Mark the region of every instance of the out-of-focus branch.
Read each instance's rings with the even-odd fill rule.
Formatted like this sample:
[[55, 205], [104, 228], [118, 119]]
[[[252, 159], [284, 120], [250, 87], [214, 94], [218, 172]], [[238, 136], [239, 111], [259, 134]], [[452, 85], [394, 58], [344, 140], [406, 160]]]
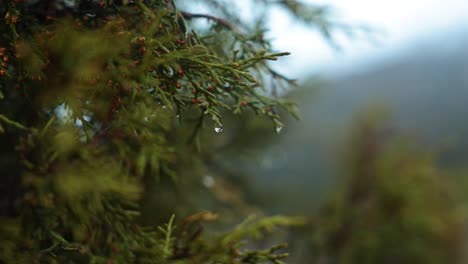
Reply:
[[241, 34], [237, 28], [231, 23], [228, 20], [211, 15], [205, 14], [192, 13], [184, 11], [181, 11], [181, 14], [184, 18], [185, 19], [189, 20], [197, 18], [204, 18], [213, 21], [218, 24], [232, 31], [237, 34]]

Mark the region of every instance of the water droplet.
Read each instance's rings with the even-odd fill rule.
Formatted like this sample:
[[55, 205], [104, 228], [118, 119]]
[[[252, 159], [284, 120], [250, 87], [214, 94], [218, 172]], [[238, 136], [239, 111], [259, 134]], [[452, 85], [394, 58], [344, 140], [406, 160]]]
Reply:
[[165, 108], [168, 106], [164, 105], [162, 107], [163, 109], [167, 109]]
[[180, 118], [180, 115], [178, 114], [177, 113], [176, 118]]
[[174, 70], [172, 68], [168, 67], [166, 67], [163, 71], [163, 72], [166, 76], [170, 77], [174, 76]]
[[79, 127], [82, 127], [83, 125], [82, 121], [81, 120], [77, 118], [76, 120], [75, 118], [75, 125]]
[[219, 126], [221, 127], [215, 127], [214, 129], [216, 133], [221, 133], [223, 131], [223, 127]]
[[214, 186], [215, 182], [214, 178], [212, 176], [208, 175], [207, 175], [203, 177], [202, 182], [202, 183], [205, 187], [210, 188]]
[[279, 125], [277, 126], [276, 126], [275, 130], [277, 131], [275, 132], [279, 134], [282, 130], [283, 128], [283, 126]]
[[231, 84], [228, 82], [227, 82], [223, 84], [225, 91], [230, 91], [232, 88]]

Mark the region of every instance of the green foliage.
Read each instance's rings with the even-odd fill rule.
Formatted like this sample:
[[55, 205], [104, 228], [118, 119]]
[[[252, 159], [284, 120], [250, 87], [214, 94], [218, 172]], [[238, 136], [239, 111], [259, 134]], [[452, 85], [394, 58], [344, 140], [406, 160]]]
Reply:
[[389, 139], [387, 127], [379, 121], [368, 119], [360, 123], [354, 137], [354, 146], [351, 150], [348, 181], [338, 194], [324, 207], [313, 226], [314, 237], [312, 243], [316, 260], [328, 263], [435, 263], [458, 263], [463, 243], [463, 236], [460, 232], [463, 228], [466, 215], [454, 190], [443, 171], [438, 168], [433, 156], [418, 150], [405, 139]]
[[[280, 110], [296, 115], [294, 103], [271, 96], [266, 84], [270, 79], [272, 85], [290, 85], [294, 82], [273, 70], [268, 63], [289, 53], [273, 51], [269, 42], [262, 37], [262, 30], [244, 32], [225, 20], [211, 15], [195, 14], [179, 10], [173, 1], [152, 0], [122, 1], [15, 1], [1, 0], [0, 5], [0, 99], [0, 160], [2, 183], [0, 201], [0, 263], [279, 263], [287, 254], [278, 251], [285, 245], [276, 246], [263, 250], [244, 250], [242, 240], [252, 235], [257, 236], [278, 226], [302, 223], [300, 219], [277, 216], [247, 221], [230, 232], [201, 232], [203, 222], [218, 220], [218, 215], [209, 212], [193, 213], [201, 210], [198, 193], [207, 192], [200, 184], [201, 177], [208, 169], [205, 158], [216, 142], [216, 133], [201, 129], [208, 125], [220, 133], [223, 128], [223, 116], [228, 113], [235, 114], [252, 113], [269, 118], [277, 130], [281, 129]], [[216, 24], [208, 30], [198, 30], [190, 21], [205, 17]], [[230, 9], [217, 1], [206, 1], [206, 5], [216, 12]], [[173, 215], [191, 215], [181, 220]]]

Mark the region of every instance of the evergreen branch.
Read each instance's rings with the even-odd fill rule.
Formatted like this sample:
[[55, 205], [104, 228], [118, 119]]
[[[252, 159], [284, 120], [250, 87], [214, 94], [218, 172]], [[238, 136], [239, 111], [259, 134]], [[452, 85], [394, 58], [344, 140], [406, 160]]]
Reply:
[[79, 115], [78, 118], [81, 121], [82, 125], [83, 131], [86, 137], [86, 140], [88, 143], [91, 137], [90, 133], [87, 128], [88, 122], [84, 119], [83, 115]]
[[205, 18], [209, 20], [211, 20], [224, 27], [232, 31], [237, 35], [241, 35], [241, 32], [232, 24], [228, 21], [228, 20], [211, 15], [205, 14], [192, 13], [184, 11], [181, 11], [181, 13], [184, 18], [185, 19], [190, 20], [196, 18]]
[[144, 13], [145, 14], [152, 19], [156, 18], [155, 17], [154, 13], [152, 12], [150, 8], [149, 8], [144, 4], [142, 0], [140, 0], [136, 3], [138, 6]]
[[267, 67], [268, 72], [271, 74], [273, 78], [278, 78], [283, 80], [289, 83], [296, 84], [297, 79], [293, 79], [289, 78], [282, 74], [276, 71], [269, 67]]
[[171, 253], [170, 249], [172, 237], [175, 227], [174, 228], [174, 223], [175, 215], [173, 214], [170, 219], [168, 223], [166, 224], [166, 228], [158, 227], [158, 228], [164, 236], [164, 240], [163, 253], [165, 258], [169, 257], [169, 256]]
[[287, 217], [279, 215], [275, 216], [267, 217], [259, 219], [254, 216], [249, 217], [242, 223], [237, 226], [232, 232], [227, 234], [221, 240], [221, 244], [226, 245], [238, 241], [242, 238], [248, 236], [258, 237], [262, 236], [262, 233], [266, 231], [271, 231], [276, 228], [280, 226], [300, 226], [306, 223], [305, 219], [301, 217]]
[[1, 114], [0, 115], [0, 120], [19, 129], [25, 130], [29, 130], [28, 128], [21, 124], [13, 120], [12, 120], [5, 116]]
[[[0, 250], [0, 262], [13, 263], [20, 257], [23, 264], [41, 261], [72, 261], [78, 253], [86, 256], [91, 262], [108, 263], [161, 263], [177, 259], [184, 263], [199, 263], [238, 262], [253, 264], [279, 261], [284, 255], [275, 253], [276, 248], [234, 255], [229, 250], [246, 236], [258, 236], [276, 226], [291, 224], [292, 220], [279, 217], [250, 221], [217, 239], [201, 236], [201, 222], [216, 220], [218, 215], [206, 212], [187, 217], [176, 230], [173, 215], [165, 225], [140, 228], [135, 222], [140, 216], [151, 217], [150, 211], [140, 207], [140, 197], [145, 197], [159, 181], [147, 181], [147, 176], [168, 176], [178, 180], [180, 167], [195, 170], [194, 176], [204, 168], [200, 161], [204, 153], [197, 153], [203, 139], [216, 144], [216, 138], [201, 137], [205, 117], [211, 118], [218, 133], [222, 130], [222, 112], [242, 113], [248, 108], [272, 119], [280, 127], [279, 118], [273, 107], [283, 107], [282, 102], [250, 88], [259, 84], [258, 77], [270, 77], [283, 85], [284, 76], [268, 68], [267, 62], [288, 53], [273, 53], [267, 40], [262, 38], [263, 31], [252, 32], [226, 8], [218, 15], [180, 12], [173, 0], [99, 1], [69, 1], [64, 10], [56, 10], [55, 1], [34, 1], [16, 6], [13, 1], [0, 1], [8, 4], [8, 10], [0, 7], [0, 15], [8, 23], [0, 23], [0, 31], [11, 32], [0, 36], [2, 46], [2, 74], [8, 81], [2, 84], [2, 90], [16, 94], [25, 84], [42, 88], [31, 91], [24, 89], [26, 98], [6, 95], [14, 101], [0, 105], [9, 117], [0, 114], [0, 127], [10, 125], [16, 127], [4, 141], [15, 145], [5, 147], [4, 156], [20, 156], [18, 171], [29, 171], [19, 182], [25, 182], [27, 193], [18, 192], [18, 200], [25, 194], [24, 204], [42, 214], [19, 216], [26, 225], [17, 227], [19, 236], [7, 239], [14, 249]], [[189, 33], [185, 23], [199, 18], [207, 20], [209, 24], [229, 35], [229, 39], [217, 39], [212, 35], [199, 37], [195, 28]], [[57, 106], [64, 102], [73, 109], [72, 114], [65, 113], [69, 119], [57, 123]], [[174, 124], [175, 106], [179, 115], [187, 113], [195, 120], [179, 118], [180, 126]], [[35, 131], [39, 132], [27, 138], [19, 129]], [[26, 123], [30, 128], [17, 121], [35, 119], [36, 126]], [[32, 245], [30, 255], [24, 252], [24, 241]], [[76, 21], [68, 23], [57, 22], [66, 17], [75, 17]], [[61, 226], [53, 231], [47, 223], [59, 222]], [[11, 251], [8, 261], [4, 261], [2, 253]], [[174, 200], [174, 206], [186, 206]], [[47, 115], [34, 113], [35, 108]], [[20, 45], [16, 46], [14, 42], [18, 36]], [[79, 118], [83, 127], [75, 123]], [[6, 202], [0, 196], [0, 204]], [[204, 0], [213, 3], [219, 0]]]
[[289, 254], [287, 253], [276, 253], [276, 251], [287, 248], [289, 246], [288, 245], [284, 243], [282, 244], [276, 245], [271, 247], [271, 248], [263, 250], [249, 251], [246, 252], [241, 254], [241, 261], [244, 263], [262, 263], [265, 261], [269, 261], [270, 263], [279, 264], [283, 264], [285, 263], [280, 260], [289, 256]]
[[56, 119], [57, 118], [56, 115], [52, 115], [52, 116], [41, 131], [40, 134], [39, 132], [40, 137], [44, 136], [47, 131], [52, 124]]

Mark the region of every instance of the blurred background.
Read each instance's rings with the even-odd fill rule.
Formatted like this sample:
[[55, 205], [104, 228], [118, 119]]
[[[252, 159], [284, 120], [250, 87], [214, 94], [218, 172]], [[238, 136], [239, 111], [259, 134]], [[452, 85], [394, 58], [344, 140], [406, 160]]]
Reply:
[[[468, 128], [466, 124], [468, 83], [468, 2], [459, 0], [441, 1], [381, 1], [359, 0], [353, 1], [308, 1], [315, 4], [327, 4], [336, 20], [355, 28], [355, 34], [350, 36], [338, 31], [334, 33], [336, 48], [323, 38], [321, 34], [292, 19], [282, 10], [273, 10], [270, 16], [271, 30], [269, 34], [278, 50], [286, 50], [292, 53], [288, 58], [283, 59], [276, 64], [278, 70], [298, 79], [301, 87], [289, 95], [299, 102], [300, 110], [303, 120], [298, 122], [292, 121], [285, 126], [280, 138], [276, 138], [261, 163], [261, 171], [255, 171], [259, 167], [252, 168], [259, 176], [262, 186], [265, 179], [277, 188], [292, 187], [292, 194], [282, 208], [294, 211], [290, 203], [297, 205], [304, 202], [304, 194], [308, 197], [314, 192], [318, 199], [307, 199], [307, 204], [320, 202], [335, 180], [334, 176], [339, 168], [340, 153], [347, 141], [355, 118], [362, 112], [385, 108], [399, 132], [410, 136], [424, 146], [440, 152], [446, 163], [459, 166], [468, 165], [468, 157], [463, 154], [467, 143], [466, 134]], [[268, 186], [264, 193], [275, 193], [274, 187]]]
[[298, 101], [302, 121], [289, 120], [279, 136], [269, 137], [270, 143], [258, 153], [255, 163], [249, 155], [227, 161], [226, 166], [237, 172], [242, 168], [241, 178], [248, 187], [251, 201], [272, 214], [280, 213], [310, 216], [310, 236], [294, 237], [296, 256], [292, 263], [466, 263], [465, 207], [468, 203], [464, 195], [468, 187], [465, 172], [468, 168], [468, 126], [466, 117], [468, 113], [468, 2], [460, 0], [441, 0], [387, 1], [355, 0], [351, 1], [323, 0], [307, 2], [328, 5], [336, 23], [351, 26], [351, 32], [338, 30], [333, 33], [333, 42], [327, 41], [321, 34], [293, 19], [283, 9], [273, 9], [269, 14], [268, 20], [271, 26], [267, 37], [272, 39], [276, 49], [290, 51], [292, 55], [276, 64], [276, 70], [298, 79], [301, 88], [286, 92], [287, 96]]
[[[267, 178], [270, 183], [278, 182], [278, 187], [283, 188], [290, 183], [296, 191], [296, 195], [310, 195], [311, 188], [322, 194], [334, 178], [323, 174], [321, 170], [332, 170], [338, 166], [336, 158], [328, 155], [339, 155], [340, 144], [345, 144], [355, 117], [362, 111], [374, 111], [368, 108], [385, 108], [391, 115], [395, 125], [402, 133], [411, 134], [418, 141], [454, 157], [450, 161], [462, 165], [466, 160], [456, 152], [464, 149], [466, 132], [465, 115], [468, 110], [465, 104], [468, 93], [468, 23], [468, 2], [455, 0], [445, 1], [376, 1], [358, 0], [354, 1], [324, 0], [308, 2], [329, 4], [335, 18], [355, 28], [355, 35], [348, 36], [337, 31], [334, 36], [336, 47], [331, 46], [319, 33], [290, 18], [283, 10], [273, 10], [270, 16], [271, 30], [268, 37], [273, 38], [276, 49], [291, 51], [291, 55], [274, 64], [278, 70], [298, 79], [301, 87], [291, 92], [290, 96], [298, 100], [303, 120], [298, 122], [292, 121], [286, 126], [279, 137], [275, 137], [262, 162], [260, 174]], [[373, 31], [361, 32], [361, 26]], [[276, 192], [269, 186], [266, 191]], [[276, 181], [270, 182], [272, 176]]]

